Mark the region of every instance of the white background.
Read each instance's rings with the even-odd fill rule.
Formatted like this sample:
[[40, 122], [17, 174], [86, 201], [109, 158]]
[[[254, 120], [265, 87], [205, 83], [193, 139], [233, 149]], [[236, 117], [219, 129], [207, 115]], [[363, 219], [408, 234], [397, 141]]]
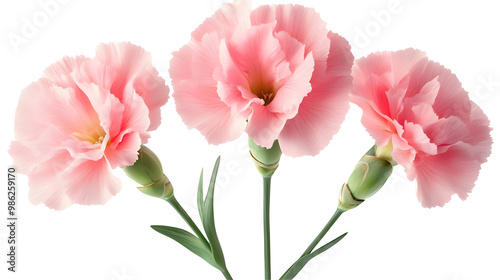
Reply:
[[[348, 236], [330, 251], [312, 261], [296, 279], [472, 280], [479, 279], [500, 279], [500, 230], [499, 138], [500, 51], [498, 6], [495, 1], [421, 1], [400, 0], [314, 1], [290, 0], [294, 3], [315, 7], [332, 30], [347, 38], [353, 47], [355, 56], [360, 57], [378, 50], [395, 50], [412, 47], [426, 51], [429, 57], [451, 69], [492, 121], [494, 145], [492, 155], [483, 167], [475, 188], [466, 202], [456, 197], [443, 208], [423, 209], [415, 197], [415, 182], [409, 182], [399, 167], [384, 188], [358, 208], [343, 215], [327, 237], [328, 241], [348, 230]], [[5, 261], [0, 266], [0, 279], [150, 280], [163, 279], [224, 279], [219, 272], [179, 245], [149, 228], [152, 223], [187, 227], [167, 203], [141, 194], [120, 169], [114, 172], [123, 180], [123, 190], [106, 205], [89, 207], [76, 205], [60, 212], [33, 205], [27, 200], [28, 184], [26, 175], [18, 175], [18, 273], [9, 273]], [[5, 172], [11, 161], [6, 149], [13, 138], [13, 119], [18, 97], [22, 89], [39, 78], [44, 68], [66, 55], [94, 55], [94, 48], [101, 42], [130, 41], [153, 53], [153, 63], [169, 84], [168, 65], [172, 53], [188, 41], [192, 30], [219, 7], [222, 0], [172, 1], [66, 1], [44, 21], [43, 10], [38, 1], [18, 1], [3, 1], [0, 5], [0, 80], [2, 99], [1, 167]], [[195, 195], [200, 169], [205, 167], [206, 183], [217, 155], [223, 155], [216, 192], [216, 224], [229, 269], [235, 279], [263, 279], [261, 208], [262, 188], [260, 178], [248, 156], [245, 135], [235, 142], [217, 146], [208, 145], [199, 132], [184, 127], [172, 98], [162, 110], [163, 122], [148, 144], [161, 158], [167, 175], [173, 182], [177, 198], [198, 223]], [[271, 214], [273, 279], [277, 279], [309, 244], [334, 212], [339, 190], [359, 158], [374, 143], [360, 123], [361, 111], [353, 105], [340, 131], [319, 156], [298, 158], [282, 157], [281, 164], [273, 179]], [[8, 39], [13, 34], [21, 35], [25, 20], [39, 24], [37, 31], [15, 48]], [[0, 230], [0, 260], [7, 259], [7, 229], [3, 221]], [[6, 217], [6, 192], [2, 191], [0, 216]], [[253, 1], [253, 8], [263, 4], [289, 3], [284, 1]]]

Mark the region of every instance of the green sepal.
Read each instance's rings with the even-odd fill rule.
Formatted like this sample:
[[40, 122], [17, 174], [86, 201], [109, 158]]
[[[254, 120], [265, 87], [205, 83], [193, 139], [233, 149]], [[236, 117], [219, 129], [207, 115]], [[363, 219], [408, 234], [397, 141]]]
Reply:
[[167, 200], [173, 196], [173, 189], [172, 185], [168, 179], [164, 174], [162, 179], [150, 184], [145, 186], [137, 187], [137, 189], [141, 191], [143, 193], [154, 197], [163, 199]]
[[250, 154], [259, 173], [265, 178], [270, 178], [275, 172], [279, 165], [280, 158], [282, 153], [278, 140], [275, 140], [271, 148], [269, 149], [262, 147], [258, 145], [250, 138], [248, 140]]
[[364, 200], [376, 193], [385, 183], [393, 171], [393, 166], [389, 160], [365, 154], [355, 167], [351, 175], [348, 180], [347, 185], [355, 199]]
[[280, 279], [281, 280], [290, 280], [294, 278], [311, 259], [324, 252], [336, 244], [341, 240], [347, 235], [347, 232], [340, 236], [321, 247], [315, 251], [302, 257], [293, 264], [283, 275]]
[[215, 184], [219, 167], [220, 161], [220, 155], [216, 161], [213, 170], [205, 200], [203, 204], [202, 219], [204, 229], [211, 246], [212, 254], [217, 264], [223, 269], [226, 267], [223, 253], [216, 231], [215, 223], [214, 218], [214, 196]]
[[212, 255], [210, 249], [205, 246], [201, 240], [194, 235], [182, 229], [177, 228], [168, 226], [155, 225], [151, 225], [151, 228], [160, 233], [174, 240], [186, 248], [206, 261], [211, 265], [218, 269], [222, 269], [217, 263]]

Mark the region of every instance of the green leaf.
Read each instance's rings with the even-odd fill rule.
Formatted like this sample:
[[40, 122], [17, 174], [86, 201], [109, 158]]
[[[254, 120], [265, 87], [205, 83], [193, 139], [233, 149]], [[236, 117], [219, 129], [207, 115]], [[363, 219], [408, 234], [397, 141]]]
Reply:
[[208, 262], [210, 264], [220, 270], [220, 267], [215, 261], [209, 248], [204, 245], [201, 240], [194, 235], [182, 229], [177, 228], [168, 226], [155, 225], [151, 225], [151, 228], [160, 233], [176, 241], [192, 252]]
[[197, 197], [197, 203], [199, 214], [202, 221], [203, 219], [203, 210], [204, 206], [203, 193], [203, 169], [202, 169], [199, 180], [198, 190]]
[[215, 183], [219, 167], [220, 161], [220, 156], [219, 156], [214, 166], [207, 194], [204, 203], [202, 220], [204, 229], [206, 233], [208, 239], [211, 245], [212, 253], [215, 260], [221, 267], [225, 268], [225, 261], [222, 250], [216, 231], [214, 219], [214, 206], [213, 201], [214, 197]]
[[294, 278], [308, 262], [316, 256], [322, 253], [327, 250], [333, 246], [341, 240], [347, 235], [347, 232], [340, 236], [313, 252], [309, 254], [302, 257], [293, 264], [283, 275], [280, 279], [281, 280], [290, 280]]

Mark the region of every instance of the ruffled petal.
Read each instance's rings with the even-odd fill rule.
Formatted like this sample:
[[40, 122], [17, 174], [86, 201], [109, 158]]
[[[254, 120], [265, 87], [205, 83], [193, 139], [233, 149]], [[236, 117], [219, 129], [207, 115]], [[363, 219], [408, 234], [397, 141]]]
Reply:
[[347, 84], [340, 84], [338, 88], [326, 84], [321, 87], [314, 88], [316, 95], [309, 94], [301, 103], [298, 114], [292, 119], [288, 120], [278, 139], [282, 150], [286, 155], [294, 157], [309, 155], [317, 155], [329, 142], [335, 133], [339, 130], [342, 123], [349, 108], [347, 93], [351, 85]]
[[133, 165], [138, 158], [138, 151], [140, 148], [142, 143], [141, 138], [139, 133], [131, 130], [127, 130], [115, 138], [113, 142], [110, 146], [114, 146], [111, 148], [107, 148], [105, 151], [105, 155], [109, 162], [112, 169], [119, 167], [123, 167]]
[[16, 112], [15, 125], [15, 136], [18, 141], [33, 141], [50, 126], [56, 126], [64, 133], [69, 134], [80, 129], [89, 123], [93, 122], [97, 117], [95, 112], [75, 100], [75, 91], [71, 88], [62, 88], [53, 86], [49, 80], [45, 79], [42, 79], [30, 85], [22, 91]]
[[405, 122], [403, 127], [404, 131], [402, 137], [414, 148], [419, 152], [422, 152], [427, 154], [434, 155], [438, 153], [436, 144], [430, 142], [429, 138], [423, 130], [421, 125], [409, 122]]
[[328, 145], [334, 134], [338, 132], [347, 112], [349, 108], [348, 97], [349, 92], [352, 86], [352, 81], [351, 70], [354, 58], [350, 50], [350, 46], [346, 40], [337, 34], [330, 32], [328, 34], [329, 44], [329, 52], [324, 73], [318, 66], [318, 60], [316, 56], [316, 52], [312, 52], [315, 61], [314, 70], [311, 80], [312, 89], [302, 101], [297, 114], [293, 119], [288, 120], [284, 128], [279, 137], [280, 147], [286, 155], [292, 156], [315, 155]]
[[467, 124], [467, 128], [469, 132], [468, 136], [464, 137], [463, 141], [473, 146], [474, 151], [473, 153], [478, 161], [482, 163], [486, 162], [487, 158], [490, 156], [493, 142], [490, 133], [492, 129], [490, 126], [490, 121], [478, 105], [471, 101], [471, 111], [470, 120]]
[[260, 25], [276, 21], [276, 26], [274, 31], [277, 33], [284, 31], [301, 43], [305, 45], [305, 54], [312, 52], [315, 60], [315, 71], [325, 72], [327, 61], [329, 57], [330, 49], [329, 31], [326, 27], [326, 23], [322, 20], [317, 12], [312, 8], [296, 5], [289, 4], [285, 5], [262, 6], [254, 10], [251, 15], [252, 25]]
[[67, 182], [60, 181], [60, 174], [64, 172], [70, 163], [72, 159], [68, 152], [63, 150], [58, 151], [50, 160], [38, 162], [38, 166], [28, 174], [29, 184], [29, 192], [28, 194], [30, 202], [36, 205], [42, 203], [46, 205], [47, 207], [58, 210], [62, 210], [70, 206], [72, 202], [68, 196], [66, 195], [64, 187]]
[[377, 146], [383, 146], [387, 145], [390, 141], [394, 133], [396, 133], [395, 122], [388, 117], [380, 113], [375, 109], [375, 105], [361, 97], [356, 95], [351, 95], [350, 100], [361, 108], [363, 112], [361, 122], [367, 131], [375, 140]]
[[452, 146], [444, 153], [431, 156], [422, 156], [415, 160], [415, 166], [418, 184], [417, 195], [418, 199], [424, 207], [444, 206], [445, 203], [449, 202], [453, 194], [457, 194], [464, 201], [473, 188], [479, 173], [480, 167], [480, 162], [476, 160], [470, 145], [461, 142]]
[[79, 69], [80, 65], [85, 62], [89, 61], [92, 59], [83, 56], [71, 57], [65, 56], [65, 57], [53, 64], [46, 68], [43, 73], [43, 76], [48, 79], [52, 82], [59, 87], [66, 88], [70, 87], [73, 88], [75, 87], [75, 83], [71, 74], [76, 70]]
[[191, 34], [193, 39], [199, 42], [205, 34], [216, 32], [222, 37], [228, 38], [233, 32], [235, 28], [239, 26], [243, 29], [250, 27], [250, 18], [249, 18], [251, 6], [251, 1], [245, 0], [235, 0], [232, 4], [228, 3], [223, 3], [221, 8], [215, 12], [213, 16], [207, 19]]
[[188, 128], [196, 128], [204, 135], [208, 142], [212, 144], [221, 144], [238, 138], [244, 131], [246, 124], [247, 115], [239, 114], [232, 114], [231, 108], [221, 101], [217, 93], [217, 88], [213, 87], [195, 85], [189, 81], [183, 81], [177, 85], [173, 95], [175, 99], [177, 111]]
[[[129, 96], [135, 93], [142, 98], [149, 111], [149, 131], [154, 130], [161, 124], [161, 114], [160, 107], [164, 105], [168, 99], [169, 90], [165, 83], [164, 79], [160, 77], [158, 72], [152, 65], [152, 61], [151, 54], [140, 47], [129, 43], [113, 43], [109, 44], [101, 44], [96, 49], [96, 60], [113, 69], [116, 73], [109, 90], [114, 95], [122, 102], [127, 103], [127, 100], [137, 100], [133, 97]], [[103, 83], [99, 84], [104, 87]]]
[[296, 68], [292, 75], [290, 75], [276, 93], [276, 96], [271, 103], [267, 106], [269, 111], [279, 113], [286, 113], [289, 118], [293, 118], [298, 112], [299, 107], [304, 98], [310, 93], [312, 88], [310, 82], [312, 74], [314, 70], [314, 60], [312, 54], [309, 54], [305, 59], [301, 65]]
[[72, 164], [65, 173], [61, 175], [61, 181], [66, 183], [65, 188], [66, 193], [73, 203], [88, 205], [101, 205], [106, 203], [109, 199], [120, 191], [121, 187], [121, 183], [119, 179], [113, 175], [112, 175], [110, 166], [106, 158], [102, 158], [96, 161], [90, 160], [78, 160], [72, 163]]
[[284, 126], [286, 122], [287, 118], [286, 114], [276, 113], [270, 112], [265, 106], [258, 104], [253, 103], [251, 108], [252, 112], [245, 131], [246, 131], [248, 135], [257, 145], [268, 148], [271, 148], [274, 142], [278, 137]]

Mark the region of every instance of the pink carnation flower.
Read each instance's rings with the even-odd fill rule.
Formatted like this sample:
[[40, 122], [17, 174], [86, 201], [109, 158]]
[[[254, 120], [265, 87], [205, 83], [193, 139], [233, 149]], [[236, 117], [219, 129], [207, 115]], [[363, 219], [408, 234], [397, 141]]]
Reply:
[[18, 105], [15, 122], [15, 133], [16, 141], [12, 142], [10, 152], [19, 171], [29, 175], [29, 198], [33, 204], [43, 203], [53, 209], [63, 209], [74, 203], [83, 204], [104, 204], [122, 188], [118, 178], [112, 175], [111, 169], [131, 165], [136, 161], [141, 144], [146, 142], [149, 137], [149, 131], [156, 129], [161, 122], [160, 107], [167, 102], [169, 90], [164, 81], [152, 65], [151, 55], [140, 47], [127, 43], [115, 43], [97, 46], [96, 55], [93, 59], [81, 56], [75, 57], [66, 57], [46, 69], [42, 78], [23, 89]]
[[177, 110], [188, 127], [198, 129], [211, 144], [218, 144], [237, 139], [245, 130], [257, 145], [269, 148], [277, 138], [283, 152], [291, 156], [314, 155], [324, 148], [340, 127], [349, 108], [348, 93], [352, 85], [351, 70], [353, 59], [348, 42], [340, 36], [326, 29], [326, 24], [313, 9], [295, 5], [283, 5], [263, 6], [251, 11], [249, 1], [236, 1], [232, 4], [226, 4], [193, 32], [190, 42], [173, 54], [170, 70]]
[[392, 52], [378, 52], [356, 61], [353, 70], [353, 93], [350, 99], [363, 109], [362, 123], [370, 134], [376, 141], [376, 146], [384, 146], [392, 142], [393, 147], [392, 156], [395, 161], [403, 166], [410, 180], [418, 179], [417, 196], [423, 207], [442, 206], [450, 200], [453, 194], [457, 194], [463, 201], [471, 191], [478, 176], [481, 164], [485, 162], [491, 151], [492, 140], [490, 136], [489, 120], [478, 106], [469, 100], [468, 94], [462, 87], [456, 76], [439, 64], [429, 60], [423, 52], [411, 48], [402, 51]]

